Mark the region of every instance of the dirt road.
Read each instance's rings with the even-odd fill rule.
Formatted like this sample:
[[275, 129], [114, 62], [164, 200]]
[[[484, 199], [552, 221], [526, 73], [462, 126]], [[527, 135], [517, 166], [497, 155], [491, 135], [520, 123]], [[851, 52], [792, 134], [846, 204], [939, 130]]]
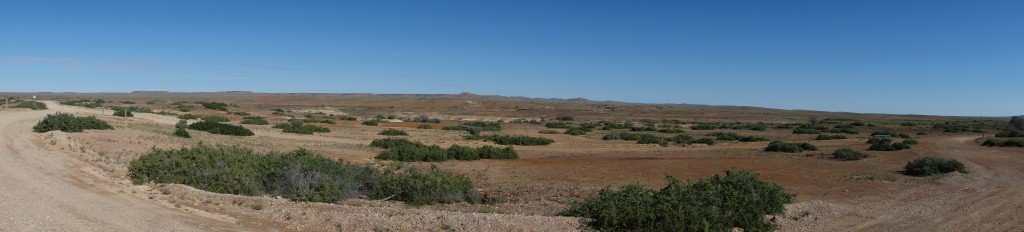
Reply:
[[905, 188], [883, 194], [856, 198], [839, 202], [803, 202], [790, 206], [789, 214], [793, 215], [807, 210], [811, 216], [797, 220], [784, 220], [781, 229], [785, 231], [1021, 231], [1024, 227], [1024, 152], [1018, 148], [1004, 148], [982, 147], [973, 142], [976, 136], [959, 136], [929, 138], [934, 146], [920, 147], [919, 154], [958, 159], [965, 163], [970, 170], [969, 174], [955, 173], [938, 179], [930, 178], [920, 178]]
[[46, 149], [39, 134], [31, 132], [31, 127], [47, 114], [57, 111], [52, 109], [39, 111], [11, 110], [0, 110], [0, 193], [0, 230], [9, 231], [195, 231], [246, 230], [223, 218], [217, 219], [163, 206], [118, 189], [115, 184], [100, 181], [87, 171], [90, 167], [61, 150]]

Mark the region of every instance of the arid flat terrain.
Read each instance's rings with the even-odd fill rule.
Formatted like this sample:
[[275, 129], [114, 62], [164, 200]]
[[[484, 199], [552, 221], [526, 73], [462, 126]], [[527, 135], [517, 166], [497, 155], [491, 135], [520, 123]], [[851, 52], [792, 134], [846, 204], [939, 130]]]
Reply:
[[[1015, 231], [1024, 229], [1024, 152], [1021, 148], [980, 146], [978, 140], [995, 132], [986, 126], [1002, 124], [1006, 119], [774, 110], [765, 108], [686, 105], [653, 105], [577, 100], [515, 98], [471, 95], [427, 95], [199, 93], [74, 94], [40, 93], [48, 110], [0, 109], [0, 185], [0, 229], [23, 231], [45, 230], [306, 231], [563, 231], [582, 229], [580, 218], [559, 216], [571, 201], [595, 194], [603, 188], [637, 183], [656, 189], [664, 186], [666, 174], [691, 182], [730, 170], [750, 170], [796, 196], [784, 215], [772, 217], [782, 231]], [[389, 137], [377, 134], [387, 128], [406, 130], [408, 140], [447, 147], [453, 144], [474, 147], [494, 144], [486, 141], [465, 139], [466, 131], [439, 129], [472, 121], [500, 122], [503, 129], [482, 134], [523, 135], [553, 139], [554, 143], [544, 146], [514, 146], [520, 159], [430, 162], [411, 162], [424, 170], [433, 167], [468, 178], [479, 192], [492, 201], [482, 204], [457, 203], [411, 206], [401, 202], [355, 198], [333, 204], [298, 202], [271, 196], [243, 196], [208, 192], [178, 184], [133, 184], [128, 177], [129, 162], [155, 149], [173, 149], [201, 144], [242, 146], [261, 151], [287, 151], [304, 148], [329, 158], [357, 164], [380, 164], [392, 162], [374, 159], [382, 150], [368, 145], [374, 140]], [[547, 128], [544, 124], [568, 115], [572, 124], [602, 121], [632, 121], [637, 125], [677, 126], [684, 134], [699, 138], [713, 132], [727, 132], [769, 138], [754, 142], [720, 141], [714, 144], [638, 144], [634, 141], [604, 140], [605, 135], [630, 129], [594, 130], [583, 135], [563, 134], [564, 128]], [[192, 138], [172, 137], [179, 115], [224, 116], [236, 125], [242, 117], [230, 111], [265, 117], [270, 125], [246, 125], [256, 136], [235, 137], [190, 130]], [[110, 123], [115, 129], [68, 133], [57, 131], [34, 133], [31, 127], [48, 114], [61, 112], [97, 117]], [[927, 177], [908, 176], [901, 173], [906, 162], [926, 155], [961, 160], [971, 172]], [[795, 134], [786, 124], [801, 124], [811, 120], [831, 126], [861, 121], [867, 125], [839, 140], [815, 140], [816, 134]], [[868, 151], [866, 142], [874, 131], [892, 131], [909, 135], [919, 142], [912, 149], [899, 151]], [[293, 118], [332, 119], [334, 124], [316, 123], [332, 131], [310, 135], [286, 133], [272, 127]], [[150, 109], [155, 113], [135, 112], [132, 118], [110, 116], [113, 111], [60, 104], [63, 100], [106, 99], [110, 106], [135, 106]], [[812, 143], [818, 150], [795, 153], [764, 152], [770, 140]], [[763, 123], [766, 130], [726, 129], [694, 130], [694, 126], [707, 123]], [[868, 154], [866, 159], [842, 162], [828, 156], [843, 146]], [[968, 132], [946, 132], [933, 124], [958, 123], [981, 129]], [[225, 101], [230, 112], [205, 109], [194, 101]], [[440, 120], [430, 129], [417, 129], [423, 123], [401, 120], [419, 116]], [[377, 127], [361, 123], [378, 115], [385, 117]], [[180, 111], [179, 105], [194, 106], [188, 113]], [[667, 136], [679, 133], [642, 132]], [[544, 130], [556, 130], [559, 134], [539, 133]]]

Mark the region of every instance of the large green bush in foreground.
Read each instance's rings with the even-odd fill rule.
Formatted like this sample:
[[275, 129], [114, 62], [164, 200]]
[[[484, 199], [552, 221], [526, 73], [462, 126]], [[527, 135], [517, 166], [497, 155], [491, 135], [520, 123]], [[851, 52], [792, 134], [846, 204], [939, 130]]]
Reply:
[[252, 136], [255, 134], [250, 130], [241, 126], [221, 123], [215, 122], [201, 121], [189, 125], [188, 129], [203, 131], [214, 134], [228, 135], [239, 136]]
[[114, 128], [104, 121], [103, 121], [92, 116], [86, 117], [77, 117], [71, 114], [59, 112], [55, 114], [50, 114], [40, 121], [33, 127], [33, 131], [39, 133], [57, 130], [65, 132], [81, 132], [88, 129], [103, 130], [110, 130]]
[[648, 189], [638, 184], [628, 185], [618, 190], [607, 188], [601, 191], [598, 195], [589, 197], [582, 201], [570, 203], [570, 208], [561, 214], [568, 216], [583, 217], [588, 226], [601, 231], [731, 231], [735, 228], [741, 228], [747, 231], [771, 231], [775, 229], [775, 224], [766, 219], [764, 215], [776, 215], [785, 213], [784, 205], [793, 201], [793, 196], [785, 192], [777, 185], [760, 180], [756, 174], [746, 171], [733, 172], [728, 170], [724, 176], [718, 175], [692, 183], [684, 183], [671, 176], [667, 178], [668, 186], [658, 191]]
[[222, 146], [215, 147], [201, 145], [177, 150], [154, 150], [131, 162], [129, 166], [131, 180], [137, 184], [149, 182], [182, 184], [212, 192], [256, 196], [265, 195], [280, 196], [296, 201], [307, 201], [332, 203], [364, 194], [372, 199], [383, 199], [388, 198], [416, 205], [453, 202], [465, 202], [478, 203], [480, 199], [469, 180], [437, 170], [422, 172], [414, 168], [392, 167], [382, 170], [372, 167], [345, 163], [328, 159], [305, 150], [298, 150], [285, 153], [273, 153], [261, 154], [245, 148]]
[[968, 172], [964, 164], [954, 159], [944, 159], [936, 157], [924, 157], [908, 162], [904, 167], [904, 173], [913, 176], [930, 176], [953, 172], [968, 173]]

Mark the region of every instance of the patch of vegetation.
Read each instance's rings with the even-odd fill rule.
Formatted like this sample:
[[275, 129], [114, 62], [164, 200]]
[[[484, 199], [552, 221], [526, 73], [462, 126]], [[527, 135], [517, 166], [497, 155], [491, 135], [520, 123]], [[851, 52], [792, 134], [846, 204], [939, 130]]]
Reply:
[[706, 135], [716, 137], [716, 140], [723, 141], [732, 141], [749, 142], [766, 141], [770, 140], [768, 138], [759, 136], [741, 136], [736, 133], [732, 132], [714, 132]]
[[823, 132], [820, 130], [813, 129], [809, 128], [799, 127], [797, 128], [793, 128], [795, 129], [791, 132], [794, 134], [819, 134]]
[[491, 122], [475, 121], [473, 122], [467, 122], [463, 123], [463, 125], [471, 127], [475, 127], [479, 128], [483, 131], [498, 131], [502, 130], [501, 123], [497, 122]]
[[284, 197], [296, 201], [336, 203], [348, 198], [365, 195], [372, 199], [388, 199], [402, 201], [412, 205], [458, 202], [480, 203], [480, 198], [469, 180], [436, 169], [426, 172], [413, 168], [387, 167], [382, 170], [367, 166], [355, 165], [322, 157], [306, 150], [298, 150], [286, 153], [257, 153], [249, 149], [222, 146], [214, 147], [201, 145], [177, 150], [154, 150], [131, 162], [129, 166], [130, 176], [136, 185], [148, 182], [182, 184], [212, 192], [256, 196], [267, 195]]
[[134, 117], [133, 112], [125, 108], [116, 108], [114, 109], [113, 110], [113, 116], [122, 117]]
[[555, 120], [564, 121], [572, 121], [576, 119], [573, 116], [569, 115], [557, 115], [555, 118]]
[[303, 120], [297, 119], [292, 119], [288, 123], [284, 123], [276, 125], [273, 128], [283, 129], [282, 132], [287, 133], [302, 134], [325, 133], [329, 133], [330, 129], [329, 128], [313, 125], [304, 125]]
[[179, 115], [178, 118], [181, 119], [187, 120], [198, 119], [198, 117], [194, 115], [190, 114], [182, 114], [184, 115]]
[[563, 133], [566, 134], [575, 136], [584, 135], [589, 132], [591, 131], [587, 129], [582, 127], [573, 127], [568, 129]]
[[269, 123], [264, 117], [258, 116], [245, 116], [247, 117], [243, 117], [240, 123], [240, 124], [255, 125], [268, 125]]
[[241, 126], [221, 123], [215, 122], [204, 121], [200, 121], [192, 124], [188, 126], [188, 129], [203, 131], [213, 134], [227, 135], [238, 136], [252, 136], [255, 134], [250, 130]]
[[663, 147], [667, 147], [669, 139], [667, 138], [662, 137], [658, 136], [644, 136], [637, 140], [637, 144], [657, 144]]
[[332, 124], [336, 124], [336, 122], [331, 120], [325, 119], [303, 119], [302, 121], [305, 123], [315, 123]]
[[548, 145], [554, 142], [554, 140], [548, 138], [538, 137], [533, 137], [521, 135], [491, 135], [489, 136], [482, 136], [481, 138], [486, 141], [490, 141], [500, 145], [512, 145], [529, 146]]
[[378, 126], [379, 124], [379, 120], [373, 119], [375, 120], [369, 120], [362, 122], [362, 125], [369, 126]]
[[566, 129], [574, 127], [572, 123], [562, 122], [550, 122], [545, 124], [545, 127], [548, 128], [558, 129], [558, 128], [562, 129]]
[[387, 129], [380, 132], [379, 135], [392, 136], [408, 136], [408, 133], [404, 131], [395, 129]]
[[453, 145], [447, 149], [442, 148], [436, 145], [432, 145], [428, 146], [418, 142], [413, 142], [405, 139], [391, 138], [384, 139], [376, 139], [371, 142], [370, 146], [387, 149], [376, 156], [376, 159], [385, 160], [391, 160], [411, 162], [423, 161], [428, 162], [437, 162], [446, 161], [450, 159], [463, 160], [494, 159], [519, 159], [518, 154], [510, 147], [501, 148], [490, 146], [485, 146], [476, 148]]
[[420, 124], [420, 125], [416, 127], [419, 129], [433, 129], [433, 127], [431, 125], [427, 124]]
[[872, 145], [866, 150], [879, 151], [895, 151], [911, 149], [911, 145], [904, 142], [891, 143], [879, 142], [877, 143], [872, 143]]
[[904, 174], [915, 176], [930, 176], [953, 172], [968, 173], [968, 172], [964, 164], [954, 159], [944, 159], [936, 157], [924, 157], [908, 162], [904, 167]]
[[195, 103], [199, 104], [208, 109], [222, 111], [228, 112], [228, 105], [225, 103], [200, 101]]
[[718, 129], [718, 126], [717, 126], [713, 124], [696, 124], [690, 127], [691, 130], [711, 130]]
[[827, 135], [821, 134], [823, 135], [819, 135], [814, 139], [817, 140], [834, 140], [847, 139], [847, 136], [841, 135]]
[[995, 137], [1024, 137], [1024, 130], [1004, 130], [1006, 131], [1002, 131], [995, 134]]
[[571, 202], [569, 209], [561, 213], [562, 215], [586, 218], [583, 222], [595, 230], [604, 231], [731, 231], [735, 228], [740, 228], [746, 231], [775, 231], [775, 224], [767, 219], [765, 215], [776, 215], [785, 213], [784, 205], [793, 201], [793, 195], [787, 193], [777, 185], [760, 180], [757, 174], [747, 171], [732, 172], [728, 170], [724, 176], [717, 175], [688, 184], [670, 176], [666, 178], [669, 185], [657, 191], [635, 184], [627, 185], [618, 190], [607, 188], [602, 190], [596, 195], [577, 202]]
[[816, 146], [806, 142], [800, 143], [788, 143], [780, 141], [773, 141], [763, 150], [770, 152], [780, 152], [797, 153], [805, 151], [805, 150], [810, 151], [815, 151], [817, 150]]
[[867, 157], [867, 155], [853, 149], [845, 147], [836, 150], [831, 154], [831, 158], [845, 161], [860, 160]]
[[202, 117], [202, 121], [213, 122], [221, 123], [231, 121], [227, 118], [222, 116], [204, 116], [206, 117]]
[[113, 130], [112, 126], [105, 122], [92, 116], [86, 117], [77, 117], [71, 114], [58, 112], [56, 113], [47, 115], [44, 119], [40, 121], [33, 127], [33, 131], [40, 133], [57, 130], [70, 133], [77, 132], [82, 132], [87, 129], [96, 130]]
[[92, 108], [97, 108], [102, 107], [102, 103], [96, 102], [89, 100], [73, 100], [71, 101], [64, 101], [60, 102], [60, 104], [65, 105], [77, 106], [81, 107]]
[[173, 134], [174, 136], [184, 138], [191, 138], [190, 134], [185, 130], [179, 128], [178, 130], [177, 128]]
[[13, 108], [23, 108], [35, 110], [43, 110], [48, 109], [45, 103], [36, 101], [22, 101], [10, 107]]
[[713, 139], [711, 138], [699, 138], [701, 139], [697, 139], [686, 142], [689, 144], [698, 144], [715, 145], [716, 143], [717, 142]]
[[988, 146], [1013, 147], [1024, 147], [1024, 139], [1004, 139], [990, 138], [986, 140], [985, 140], [982, 145], [984, 146]]

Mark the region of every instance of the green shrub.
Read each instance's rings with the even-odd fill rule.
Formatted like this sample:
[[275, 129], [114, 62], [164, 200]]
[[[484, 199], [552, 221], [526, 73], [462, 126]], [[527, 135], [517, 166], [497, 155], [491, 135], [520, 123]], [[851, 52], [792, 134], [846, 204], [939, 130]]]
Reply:
[[560, 134], [563, 133], [555, 130], [554, 130], [541, 130], [537, 133], [544, 134]]
[[830, 133], [835, 133], [854, 134], [858, 134], [859, 132], [858, 130], [851, 128], [834, 128], [829, 130]]
[[177, 137], [187, 138], [191, 138], [190, 134], [186, 131], [186, 130], [178, 128], [180, 129], [176, 129], [173, 135]]
[[780, 141], [772, 141], [765, 149], [765, 151], [772, 152], [782, 152], [797, 153], [802, 152], [806, 150], [811, 151], [818, 150], [815, 146], [811, 144], [806, 142], [800, 143], [788, 143]]
[[886, 135], [883, 135], [879, 136], [875, 136], [869, 137], [869, 138], [866, 143], [872, 144], [881, 143], [889, 143], [893, 142], [893, 141], [892, 137]]
[[792, 133], [795, 134], [819, 134], [823, 132], [820, 130], [808, 128], [800, 127], [796, 128], [795, 127]]
[[391, 129], [387, 129], [380, 132], [379, 135], [394, 136], [406, 136], [409, 134], [406, 132], [401, 130]]
[[766, 141], [770, 140], [768, 138], [759, 136], [741, 136], [736, 133], [732, 132], [714, 132], [706, 135], [716, 137], [716, 140], [723, 141], [732, 141], [749, 142]]
[[1002, 139], [990, 138], [985, 141], [984, 140], [983, 146], [991, 146], [1012, 147], [1024, 147], [1024, 139]]
[[189, 125], [188, 129], [203, 131], [214, 134], [228, 135], [237, 136], [252, 136], [255, 134], [250, 130], [241, 126], [221, 123], [215, 122], [201, 121]]
[[564, 134], [572, 135], [575, 136], [584, 135], [590, 131], [580, 127], [572, 127], [574, 128], [570, 128], [565, 131]]
[[430, 125], [426, 124], [422, 124], [416, 127], [419, 129], [432, 129], [434, 128]]
[[422, 172], [414, 168], [388, 168], [383, 170], [331, 160], [302, 149], [286, 153], [259, 154], [247, 149], [235, 147], [212, 147], [200, 145], [196, 147], [177, 150], [154, 150], [131, 162], [129, 166], [131, 180], [137, 184], [149, 182], [182, 184], [212, 192], [256, 196], [267, 195], [284, 197], [296, 201], [304, 201], [333, 203], [365, 193], [371, 199], [389, 199], [403, 201], [412, 205], [455, 202], [479, 203], [480, 199], [469, 180], [433, 169], [429, 172]]
[[716, 143], [716, 141], [714, 139], [710, 138], [702, 138], [694, 140], [693, 140], [688, 143], [693, 144], [698, 144], [715, 145]]
[[717, 126], [713, 124], [696, 124], [690, 127], [691, 130], [711, 130], [718, 129], [718, 126]]
[[190, 114], [184, 114], [177, 117], [180, 119], [187, 120], [198, 119], [198, 117], [194, 115]]
[[48, 109], [45, 103], [36, 101], [23, 101], [18, 103], [13, 106], [10, 107], [13, 108], [23, 108], [35, 110], [43, 110]]
[[834, 151], [830, 156], [835, 159], [847, 161], [854, 160], [859, 160], [867, 157], [867, 155], [853, 149], [848, 148], [844, 147]]
[[649, 134], [642, 133], [626, 132], [612, 132], [602, 137], [603, 140], [624, 140], [631, 141], [640, 140], [641, 138], [648, 137], [656, 137], [656, 136]]
[[875, 143], [871, 143], [873, 144], [868, 148], [868, 150], [879, 151], [895, 151], [911, 149], [911, 145], [904, 142], [891, 143], [883, 142], [879, 142]]
[[377, 126], [379, 125], [379, 121], [377, 120], [369, 120], [362, 122], [362, 125], [369, 126]]
[[969, 173], [963, 163], [953, 159], [944, 159], [936, 157], [924, 157], [908, 162], [904, 167], [904, 173], [913, 176], [930, 176], [953, 172]]
[[569, 209], [561, 213], [561, 215], [586, 218], [583, 222], [590, 227], [599, 231], [733, 231], [735, 227], [748, 231], [775, 231], [775, 224], [764, 215], [776, 215], [785, 213], [785, 204], [793, 202], [793, 195], [786, 193], [777, 185], [760, 180], [757, 175], [748, 171], [733, 172], [728, 170], [724, 176], [717, 175], [688, 184], [670, 176], [667, 179], [668, 185], [657, 192], [637, 184], [628, 185], [618, 190], [606, 188], [596, 195], [577, 202], [571, 202]]
[[483, 131], [499, 131], [503, 128], [499, 122], [491, 122], [475, 121], [473, 122], [467, 122], [463, 123], [463, 125], [471, 127], [475, 127], [479, 128]]
[[77, 117], [71, 114], [58, 112], [56, 113], [47, 115], [44, 119], [40, 121], [33, 127], [33, 131], [40, 133], [57, 130], [70, 133], [79, 132], [90, 129], [97, 130], [113, 130], [112, 126], [105, 122], [92, 116], [86, 117]]
[[674, 142], [678, 144], [689, 144], [694, 141], [694, 138], [693, 137], [688, 135], [683, 134], [681, 135], [677, 135], [671, 138], [673, 141]]
[[478, 148], [463, 147], [454, 145], [447, 150], [436, 145], [432, 145], [428, 146], [418, 142], [414, 142], [404, 139], [388, 138], [386, 139], [377, 139], [372, 141], [370, 146], [383, 148], [388, 150], [383, 151], [376, 156], [376, 159], [383, 160], [391, 160], [411, 162], [421, 161], [430, 162], [439, 162], [451, 159], [464, 160], [489, 159], [518, 159], [518, 154], [510, 147], [500, 148], [489, 146], [485, 146]]
[[484, 136], [482, 140], [493, 142], [500, 145], [512, 145], [529, 146], [544, 145], [548, 145], [554, 142], [554, 140], [548, 138], [538, 137], [533, 137], [521, 135], [491, 135], [489, 136]]
[[995, 137], [1024, 137], [1024, 130], [1005, 130], [1007, 131], [1002, 131], [995, 134]]
[[228, 105], [226, 103], [214, 102], [209, 102], [201, 101], [197, 103], [208, 109], [222, 111], [228, 112], [229, 110], [227, 109]]
[[204, 116], [206, 117], [202, 117], [202, 121], [213, 122], [221, 123], [231, 121], [227, 118], [222, 116]]
[[268, 125], [269, 123], [264, 117], [258, 116], [245, 116], [247, 117], [243, 117], [241, 122], [239, 123], [241, 124], [254, 125]]
[[413, 168], [402, 170], [386, 169], [371, 182], [372, 190], [369, 195], [371, 199], [381, 199], [388, 198], [405, 202], [411, 205], [423, 205], [439, 203], [453, 203], [458, 202], [481, 203], [481, 198], [473, 186], [471, 181], [459, 176], [453, 175], [432, 167], [430, 172], [423, 172]]
[[332, 124], [336, 124], [336, 122], [331, 120], [325, 119], [303, 119], [302, 121], [305, 123], [317, 123]]
[[304, 134], [323, 133], [328, 133], [332, 131], [328, 128], [314, 125], [303, 125], [297, 126], [289, 123], [287, 127], [282, 128], [284, 133]]
[[908, 145], [915, 145], [919, 143], [917, 140], [911, 139], [906, 139], [902, 142]]
[[661, 137], [655, 136], [644, 136], [637, 140], [637, 144], [657, 144], [663, 147], [667, 147], [668, 145], [668, 138]]
[[113, 109], [113, 116], [124, 117], [134, 117], [133, 113], [129, 110], [122, 108], [115, 108], [117, 109]]
[[814, 139], [817, 140], [834, 140], [847, 139], [847, 137], [842, 135], [827, 135], [821, 134], [823, 135], [819, 135]]

